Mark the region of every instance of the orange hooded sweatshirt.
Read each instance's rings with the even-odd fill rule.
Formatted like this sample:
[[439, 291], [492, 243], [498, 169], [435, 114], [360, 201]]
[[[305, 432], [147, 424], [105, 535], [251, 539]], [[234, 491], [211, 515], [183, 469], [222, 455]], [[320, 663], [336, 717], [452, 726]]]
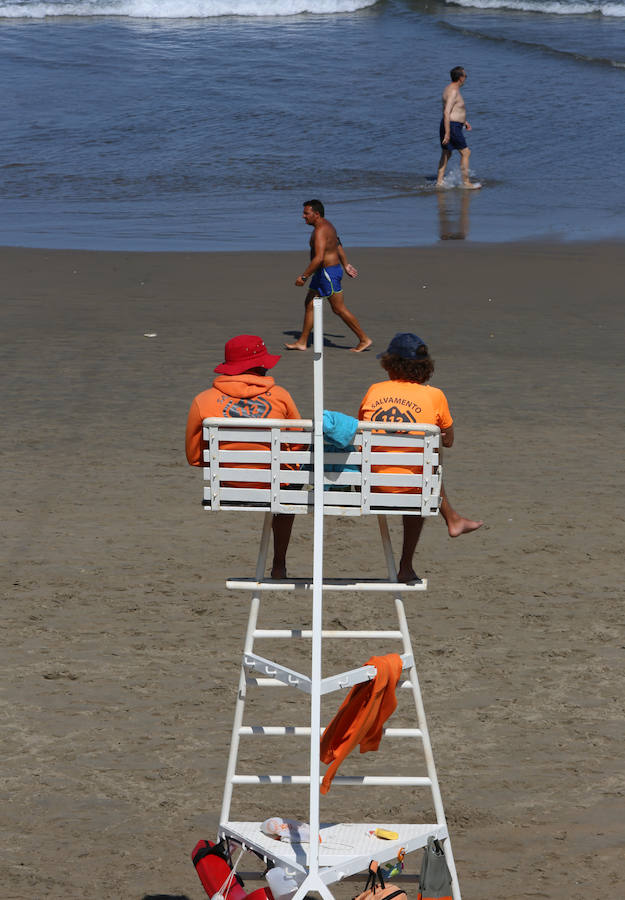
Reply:
[[[231, 417], [235, 418], [250, 417], [286, 419], [300, 419], [298, 410], [288, 391], [277, 385], [272, 376], [262, 376], [248, 373], [239, 375], [218, 375], [213, 382], [213, 387], [197, 395], [191, 405], [187, 420], [185, 446], [187, 459], [190, 465], [203, 466], [202, 453], [203, 449], [202, 430], [202, 419], [209, 417]], [[251, 445], [224, 442], [222, 446], [226, 449], [248, 449]]]
[[321, 761], [330, 764], [322, 780], [321, 793], [326, 794], [341, 763], [359, 743], [361, 753], [377, 750], [381, 740], [384, 723], [394, 711], [397, 705], [395, 691], [402, 669], [402, 660], [398, 654], [389, 654], [379, 657], [371, 657], [366, 664], [376, 666], [377, 673], [373, 680], [355, 685], [324, 732], [321, 739]]

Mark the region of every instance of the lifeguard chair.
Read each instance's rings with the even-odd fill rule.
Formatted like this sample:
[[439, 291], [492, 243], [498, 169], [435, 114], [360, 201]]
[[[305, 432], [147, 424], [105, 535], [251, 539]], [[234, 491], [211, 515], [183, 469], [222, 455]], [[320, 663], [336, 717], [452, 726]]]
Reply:
[[[429, 836], [441, 840], [452, 879], [453, 900], [461, 897], [402, 597], [403, 592], [426, 591], [427, 581], [399, 585], [386, 516], [403, 514], [429, 516], [438, 514], [442, 474], [439, 458], [439, 428], [420, 424], [409, 434], [405, 425], [361, 422], [351, 446], [342, 451], [324, 448], [323, 421], [323, 344], [322, 301], [314, 300], [314, 418], [310, 420], [204, 419], [204, 506], [209, 511], [265, 512], [255, 577], [227, 579], [227, 589], [251, 591], [251, 597], [218, 834], [264, 857], [269, 863], [283, 867], [299, 886], [292, 900], [301, 900], [310, 890], [332, 900], [330, 885], [367, 870], [372, 857], [383, 863], [394, 859], [402, 847], [407, 854], [426, 846]], [[380, 753], [389, 740], [415, 738], [422, 746], [426, 775], [335, 775], [333, 785], [387, 786], [391, 790], [417, 786], [430, 790], [436, 821], [431, 823], [320, 823], [320, 769], [321, 695], [342, 690], [375, 677], [376, 669], [370, 665], [324, 676], [322, 672], [322, 641], [350, 639], [371, 642], [391, 640], [401, 642], [402, 677], [396, 689], [413, 693], [418, 728], [385, 728]], [[387, 567], [386, 579], [323, 578], [324, 517], [328, 515], [359, 516], [377, 514]], [[232, 793], [235, 785], [282, 785], [309, 785], [309, 844], [292, 844], [274, 840], [263, 833], [259, 821], [230, 821]], [[313, 577], [278, 580], [265, 577], [273, 513], [305, 514], [314, 512]], [[398, 630], [325, 630], [322, 625], [323, 593], [346, 590], [391, 592], [398, 620]], [[237, 773], [240, 738], [309, 737], [310, 746], [309, 772], [299, 774]], [[310, 727], [279, 724], [243, 724], [248, 687], [280, 687], [310, 695]], [[312, 591], [312, 628], [258, 629], [258, 617], [263, 591]], [[310, 677], [256, 652], [257, 640], [304, 639], [312, 641]], [[416, 467], [421, 474], [382, 474], [376, 469], [380, 464]], [[398, 840], [382, 840], [369, 833], [378, 826], [398, 834]], [[379, 490], [385, 486], [418, 486], [420, 493], [392, 493]], [[231, 443], [245, 444], [247, 449], [223, 449]]]

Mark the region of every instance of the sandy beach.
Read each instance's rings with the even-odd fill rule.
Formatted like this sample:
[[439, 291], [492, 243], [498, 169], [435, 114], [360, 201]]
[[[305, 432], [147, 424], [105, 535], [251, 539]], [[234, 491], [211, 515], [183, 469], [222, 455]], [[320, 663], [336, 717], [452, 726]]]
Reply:
[[[184, 462], [184, 427], [191, 398], [210, 385], [226, 339], [238, 333], [260, 333], [273, 353], [300, 331], [304, 292], [294, 287], [305, 253], [156, 254], [0, 249], [4, 377], [2, 447], [3, 628], [2, 633], [3, 790], [0, 892], [6, 900], [120, 900], [162, 895], [200, 900], [205, 895], [188, 856], [198, 839], [215, 837], [249, 597], [224, 590], [226, 576], [253, 574], [261, 516], [205, 513], [201, 506], [201, 475]], [[415, 565], [431, 588], [406, 600], [441, 788], [464, 900], [597, 900], [616, 895], [625, 881], [623, 794], [623, 418], [623, 317], [624, 249], [622, 244], [465, 245], [453, 242], [426, 249], [349, 249], [361, 276], [346, 286], [345, 300], [374, 340], [373, 353], [347, 353], [355, 339], [326, 308], [326, 407], [354, 414], [366, 388], [384, 377], [376, 356], [396, 331], [415, 331], [428, 342], [437, 365], [432, 383], [446, 391], [455, 422], [456, 443], [445, 459], [446, 486], [460, 512], [488, 523], [477, 533], [451, 541], [441, 520], [427, 523]], [[374, 517], [370, 521], [334, 520], [327, 525], [326, 572], [380, 576], [385, 566]], [[326, 819], [388, 818], [409, 822], [428, 814], [417, 788], [398, 795], [337, 788], [321, 806]], [[233, 818], [255, 819], [275, 814], [306, 815], [306, 790], [236, 793]], [[326, 622], [395, 623], [391, 599], [335, 594], [325, 606]], [[304, 417], [312, 414], [312, 358], [312, 353], [286, 353], [272, 374], [294, 397]], [[278, 744], [247, 743], [242, 764], [271, 771], [301, 771], [305, 745], [277, 765]], [[298, 625], [310, 622], [309, 600], [269, 596], [262, 621]], [[292, 575], [311, 573], [312, 517], [297, 517], [288, 562]], [[284, 703], [283, 724], [305, 724], [305, 710], [284, 691], [251, 705], [252, 722], [264, 703]], [[420, 755], [393, 744], [397, 771], [424, 771]], [[373, 771], [380, 753], [346, 762], [355, 771]], [[343, 668], [342, 650], [328, 648], [327, 671]], [[411, 722], [410, 705], [403, 703], [391, 724]], [[307, 647], [293, 647], [293, 663], [305, 667]], [[356, 666], [379, 648], [361, 647]]]

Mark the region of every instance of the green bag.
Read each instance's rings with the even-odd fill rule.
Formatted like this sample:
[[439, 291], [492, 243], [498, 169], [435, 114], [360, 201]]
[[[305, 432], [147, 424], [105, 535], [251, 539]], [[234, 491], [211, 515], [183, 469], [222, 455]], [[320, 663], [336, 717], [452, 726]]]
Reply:
[[418, 900], [452, 900], [451, 876], [441, 843], [431, 835], [424, 850], [419, 882], [419, 888]]

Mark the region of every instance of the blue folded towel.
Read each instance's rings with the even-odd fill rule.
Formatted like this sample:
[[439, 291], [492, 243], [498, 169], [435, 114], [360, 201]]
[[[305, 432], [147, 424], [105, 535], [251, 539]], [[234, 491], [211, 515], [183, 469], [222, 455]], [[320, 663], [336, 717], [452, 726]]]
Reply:
[[[340, 449], [351, 451], [355, 449], [352, 443], [359, 423], [354, 417], [335, 411], [323, 410], [324, 450], [329, 451]], [[325, 472], [358, 471], [358, 466], [353, 465], [327, 464], [324, 468]], [[326, 485], [324, 490], [350, 490], [350, 486], [336, 486]]]
[[359, 423], [357, 419], [351, 416], [335, 411], [324, 410], [323, 415], [323, 426], [324, 438], [334, 444], [343, 449], [348, 447], [353, 441]]

